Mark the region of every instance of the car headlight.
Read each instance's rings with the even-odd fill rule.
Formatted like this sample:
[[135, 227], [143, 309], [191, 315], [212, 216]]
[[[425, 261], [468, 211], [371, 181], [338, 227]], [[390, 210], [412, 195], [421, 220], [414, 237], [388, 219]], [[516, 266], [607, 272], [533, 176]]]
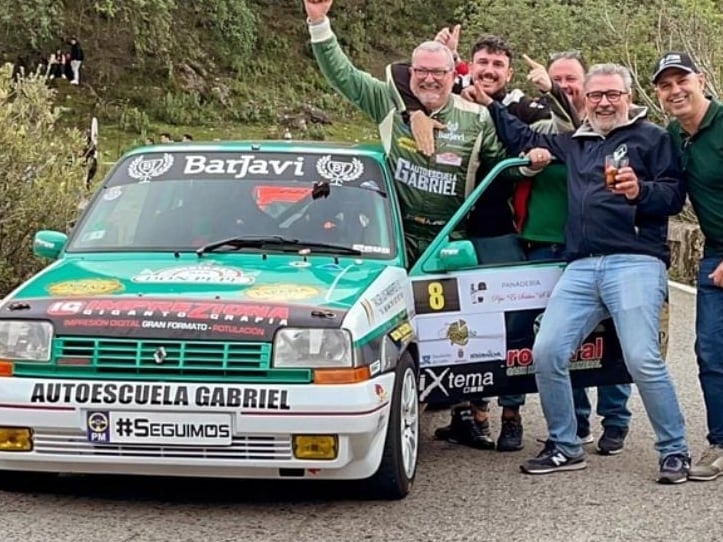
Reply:
[[353, 353], [351, 335], [347, 330], [339, 329], [311, 329], [281, 328], [276, 333], [273, 346], [273, 366], [277, 368], [283, 367], [292, 368], [318, 368], [353, 367]]
[[50, 360], [53, 331], [53, 326], [50, 322], [15, 320], [0, 320], [0, 358], [11, 360], [46, 362]]

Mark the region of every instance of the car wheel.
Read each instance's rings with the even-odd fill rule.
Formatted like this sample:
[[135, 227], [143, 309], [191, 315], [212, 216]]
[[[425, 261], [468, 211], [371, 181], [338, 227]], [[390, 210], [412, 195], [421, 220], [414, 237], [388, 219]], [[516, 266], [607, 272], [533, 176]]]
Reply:
[[400, 359], [397, 368], [384, 449], [381, 463], [376, 473], [369, 479], [371, 495], [376, 498], [392, 500], [404, 498], [411, 490], [416, 472], [420, 441], [419, 417], [420, 413], [416, 370], [411, 355], [406, 351]]

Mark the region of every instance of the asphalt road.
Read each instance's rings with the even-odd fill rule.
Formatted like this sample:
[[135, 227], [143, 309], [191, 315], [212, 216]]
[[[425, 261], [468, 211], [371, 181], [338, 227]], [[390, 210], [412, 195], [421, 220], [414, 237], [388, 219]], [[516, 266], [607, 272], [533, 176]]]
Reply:
[[[18, 493], [0, 492], [0, 541], [36, 542], [94, 540], [105, 542], [185, 541], [190, 542], [275, 540], [312, 541], [363, 540], [427, 541], [536, 540], [715, 541], [723, 539], [722, 505], [720, 497], [723, 481], [666, 486], [656, 485], [657, 462], [652, 433], [636, 391], [632, 403], [634, 419], [623, 455], [603, 458], [590, 450], [588, 470], [537, 477], [520, 475], [517, 464], [540, 449], [536, 438], [545, 436], [540, 408], [535, 395], [524, 409], [525, 450], [508, 454], [468, 449], [430, 440], [433, 428], [446, 421], [446, 413], [425, 413], [423, 420], [423, 445], [416, 484], [407, 500], [395, 502], [367, 502], [353, 498], [347, 486], [290, 483], [115, 477], [67, 477]], [[694, 296], [674, 289], [671, 293], [671, 331], [669, 360], [682, 400], [695, 457], [699, 455], [705, 443], [704, 411], [693, 354]]]

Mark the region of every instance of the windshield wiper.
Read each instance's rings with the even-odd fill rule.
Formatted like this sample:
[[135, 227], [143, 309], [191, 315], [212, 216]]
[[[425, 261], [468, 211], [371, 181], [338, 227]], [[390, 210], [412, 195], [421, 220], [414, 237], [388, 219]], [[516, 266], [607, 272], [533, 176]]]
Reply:
[[315, 242], [308, 242], [277, 235], [273, 236], [242, 236], [232, 237], [209, 243], [195, 250], [197, 254], [200, 258], [204, 253], [213, 251], [224, 246], [230, 246], [238, 249], [243, 248], [261, 248], [274, 245], [273, 246], [280, 250], [292, 250], [297, 251], [303, 249], [308, 249], [312, 251], [322, 251], [335, 252], [350, 255], [360, 256], [362, 252], [356, 249], [341, 245]]

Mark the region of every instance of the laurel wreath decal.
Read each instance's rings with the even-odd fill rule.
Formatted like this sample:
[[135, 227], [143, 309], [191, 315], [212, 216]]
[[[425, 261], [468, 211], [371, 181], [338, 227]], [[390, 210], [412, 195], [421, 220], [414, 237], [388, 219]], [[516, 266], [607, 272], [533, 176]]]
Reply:
[[161, 158], [151, 159], [146, 160], [144, 155], [139, 156], [130, 163], [128, 170], [128, 175], [132, 178], [137, 179], [141, 182], [149, 182], [151, 178], [160, 176], [167, 172], [171, 167], [173, 163], [173, 156], [168, 153], [164, 153]]
[[331, 155], [326, 155], [317, 161], [316, 168], [320, 176], [330, 181], [331, 184], [338, 185], [358, 179], [363, 174], [364, 168], [363, 163], [357, 158], [352, 158], [351, 162], [332, 161]]

